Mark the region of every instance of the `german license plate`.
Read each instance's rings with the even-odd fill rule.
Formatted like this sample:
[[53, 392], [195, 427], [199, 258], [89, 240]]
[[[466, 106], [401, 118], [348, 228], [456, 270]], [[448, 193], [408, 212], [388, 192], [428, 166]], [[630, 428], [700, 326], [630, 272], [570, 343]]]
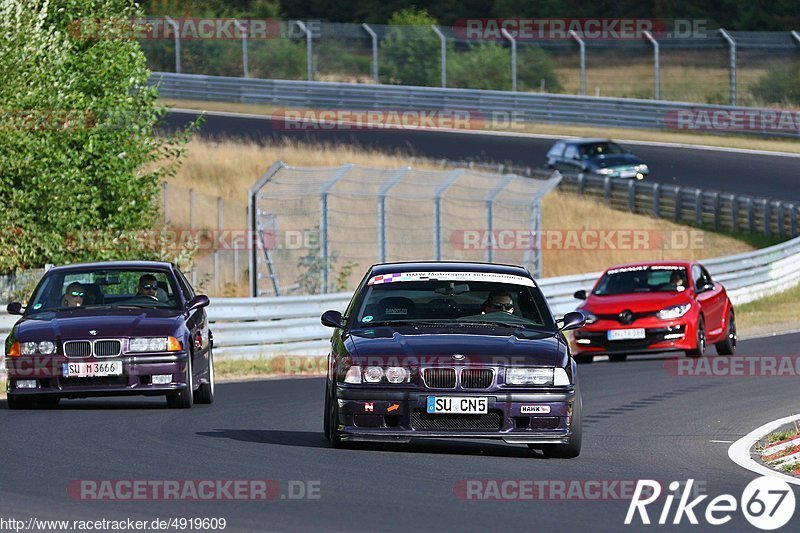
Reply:
[[94, 377], [117, 376], [122, 375], [122, 361], [106, 361], [102, 362], [63, 363], [63, 377]]
[[488, 397], [439, 397], [429, 396], [427, 399], [427, 413], [432, 414], [450, 413], [455, 414], [488, 414]]
[[607, 330], [607, 337], [609, 341], [618, 340], [631, 340], [646, 339], [645, 328], [631, 328], [627, 329]]

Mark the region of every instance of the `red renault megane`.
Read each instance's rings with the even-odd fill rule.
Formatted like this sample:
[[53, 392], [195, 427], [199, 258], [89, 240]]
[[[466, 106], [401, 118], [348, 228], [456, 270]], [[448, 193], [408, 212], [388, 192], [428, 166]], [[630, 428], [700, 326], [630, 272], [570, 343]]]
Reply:
[[574, 332], [572, 351], [577, 362], [590, 363], [594, 355], [608, 355], [611, 361], [624, 361], [628, 354], [684, 350], [688, 356], [698, 357], [703, 355], [708, 344], [714, 344], [719, 355], [732, 355], [736, 345], [736, 326], [733, 306], [723, 286], [713, 280], [705, 268], [697, 262], [649, 262], [618, 266], [609, 269], [602, 275], [589, 294], [582, 290], [575, 293], [575, 297], [585, 301], [578, 309], [587, 317], [586, 325]]

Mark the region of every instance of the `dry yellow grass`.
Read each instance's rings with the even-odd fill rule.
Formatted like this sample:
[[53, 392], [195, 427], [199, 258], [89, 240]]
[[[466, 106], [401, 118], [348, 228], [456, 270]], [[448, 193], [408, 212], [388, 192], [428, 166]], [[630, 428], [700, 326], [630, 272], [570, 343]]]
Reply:
[[[621, 140], [630, 140], [689, 144], [739, 149], [762, 150], [791, 153], [800, 153], [800, 143], [794, 140], [774, 139], [730, 135], [722, 136], [705, 133], [696, 133], [674, 132], [617, 128], [603, 128], [549, 124], [512, 123], [504, 127], [493, 127], [487, 122], [481, 125], [487, 131], [503, 131], [558, 136], [603, 137], [609, 137]], [[282, 108], [267, 105], [170, 99], [162, 98], [159, 103], [166, 107], [173, 108], [268, 115]]]
[[[209, 141], [196, 139], [190, 143], [185, 160], [177, 175], [169, 182], [170, 186], [184, 189], [191, 188], [201, 195], [195, 198], [198, 210], [202, 215], [195, 227], [215, 227], [217, 219], [213, 197], [223, 197], [228, 205], [240, 206], [226, 227], [246, 228], [244, 215], [248, 189], [271, 164], [280, 159], [291, 166], [315, 167], [335, 167], [348, 163], [394, 169], [412, 164], [407, 157], [376, 152], [357, 151], [348, 146], [329, 146], [309, 145], [291, 142], [267, 146], [229, 141]], [[616, 263], [654, 259], [700, 259], [752, 250], [750, 245], [726, 236], [692, 230], [694, 236], [693, 247], [689, 249], [666, 250], [660, 247], [639, 250], [623, 249], [549, 249], [544, 252], [544, 277], [597, 271]], [[669, 240], [673, 232], [687, 233], [688, 228], [666, 221], [614, 210], [598, 201], [553, 191], [543, 200], [543, 230], [578, 230], [585, 229], [650, 231], [648, 235]], [[341, 257], [343, 262], [347, 256], [360, 257], [349, 281], [357, 280], [362, 270], [377, 260], [374, 244], [351, 245]], [[184, 226], [187, 220], [180, 220], [181, 212], [173, 212], [171, 223]], [[409, 248], [408, 252], [418, 258], [431, 251]], [[512, 227], [527, 228], [527, 220], [522, 219]], [[356, 213], [348, 223], [360, 228]], [[416, 168], [442, 168], [434, 165], [415, 164]], [[474, 216], [480, 225], [483, 217], [482, 211]], [[419, 212], [420, 221], [430, 214]], [[426, 202], [421, 208], [430, 211], [430, 205]], [[475, 228], [482, 227], [473, 223], [464, 227]], [[362, 226], [375, 221], [373, 216]], [[228, 295], [240, 294], [238, 289]]]

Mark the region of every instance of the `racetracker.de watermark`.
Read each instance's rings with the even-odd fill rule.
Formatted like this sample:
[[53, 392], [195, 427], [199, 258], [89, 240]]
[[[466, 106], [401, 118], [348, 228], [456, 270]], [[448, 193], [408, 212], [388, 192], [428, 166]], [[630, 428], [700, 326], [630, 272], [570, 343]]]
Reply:
[[[274, 19], [241, 19], [208, 17], [204, 18], [158, 17], [138, 18], [87, 18], [72, 20], [67, 27], [68, 36], [76, 40], [119, 39], [145, 41], [150, 40], [172, 40], [176, 38], [183, 40], [240, 40], [245, 37], [252, 40], [260, 40], [287, 37], [302, 37], [306, 35], [298, 28], [293, 30], [294, 24], [290, 25]], [[318, 28], [318, 24], [312, 25], [312, 29]]]
[[[453, 486], [453, 493], [456, 498], [467, 501], [605, 501], [630, 500], [635, 496], [638, 480], [603, 479], [589, 480], [518, 479], [466, 479], [456, 481]], [[705, 484], [698, 484], [693, 487], [694, 492], [701, 493], [705, 490]], [[651, 495], [656, 491], [650, 487]]]
[[702, 131], [748, 132], [781, 132], [795, 134], [800, 134], [800, 111], [777, 109], [729, 109], [707, 108], [693, 108], [691, 109], [671, 109], [666, 112], [663, 119], [666, 128], [677, 130]]
[[456, 250], [531, 250], [535, 249], [565, 251], [589, 251], [612, 250], [640, 251], [655, 250], [699, 250], [705, 247], [704, 239], [705, 233], [701, 230], [666, 230], [612, 228], [598, 229], [550, 229], [538, 231], [527, 229], [502, 229], [498, 230], [474, 229], [455, 230], [450, 237], [450, 242]]
[[655, 38], [685, 39], [690, 38], [702, 38], [708, 35], [711, 23], [706, 19], [616, 18], [476, 18], [457, 20], [453, 28], [455, 38], [467, 40], [489, 40], [504, 41], [510, 36], [519, 41], [556, 40], [572, 40], [576, 37], [587, 40], [639, 40], [646, 39], [648, 34]]
[[737, 355], [728, 357], [696, 358], [679, 358], [666, 360], [663, 367], [671, 375], [677, 377], [722, 377], [726, 378], [775, 377], [789, 377], [796, 378], [800, 376], [800, 356], [781, 355], [775, 356], [768, 355], [756, 356]]
[[67, 495], [74, 500], [129, 501], [261, 501], [284, 500], [317, 500], [321, 499], [320, 488], [321, 482], [317, 480], [228, 479], [160, 480], [156, 479], [121, 479], [116, 480], [70, 480], [67, 486]]

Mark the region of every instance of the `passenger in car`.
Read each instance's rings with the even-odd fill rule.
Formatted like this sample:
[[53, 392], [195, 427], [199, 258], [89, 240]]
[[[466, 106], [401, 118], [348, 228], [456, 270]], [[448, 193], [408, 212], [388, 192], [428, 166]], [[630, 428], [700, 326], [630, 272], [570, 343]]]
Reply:
[[82, 306], [85, 293], [83, 286], [77, 282], [73, 282], [68, 285], [62, 299], [62, 306], [69, 307], [78, 307]]

